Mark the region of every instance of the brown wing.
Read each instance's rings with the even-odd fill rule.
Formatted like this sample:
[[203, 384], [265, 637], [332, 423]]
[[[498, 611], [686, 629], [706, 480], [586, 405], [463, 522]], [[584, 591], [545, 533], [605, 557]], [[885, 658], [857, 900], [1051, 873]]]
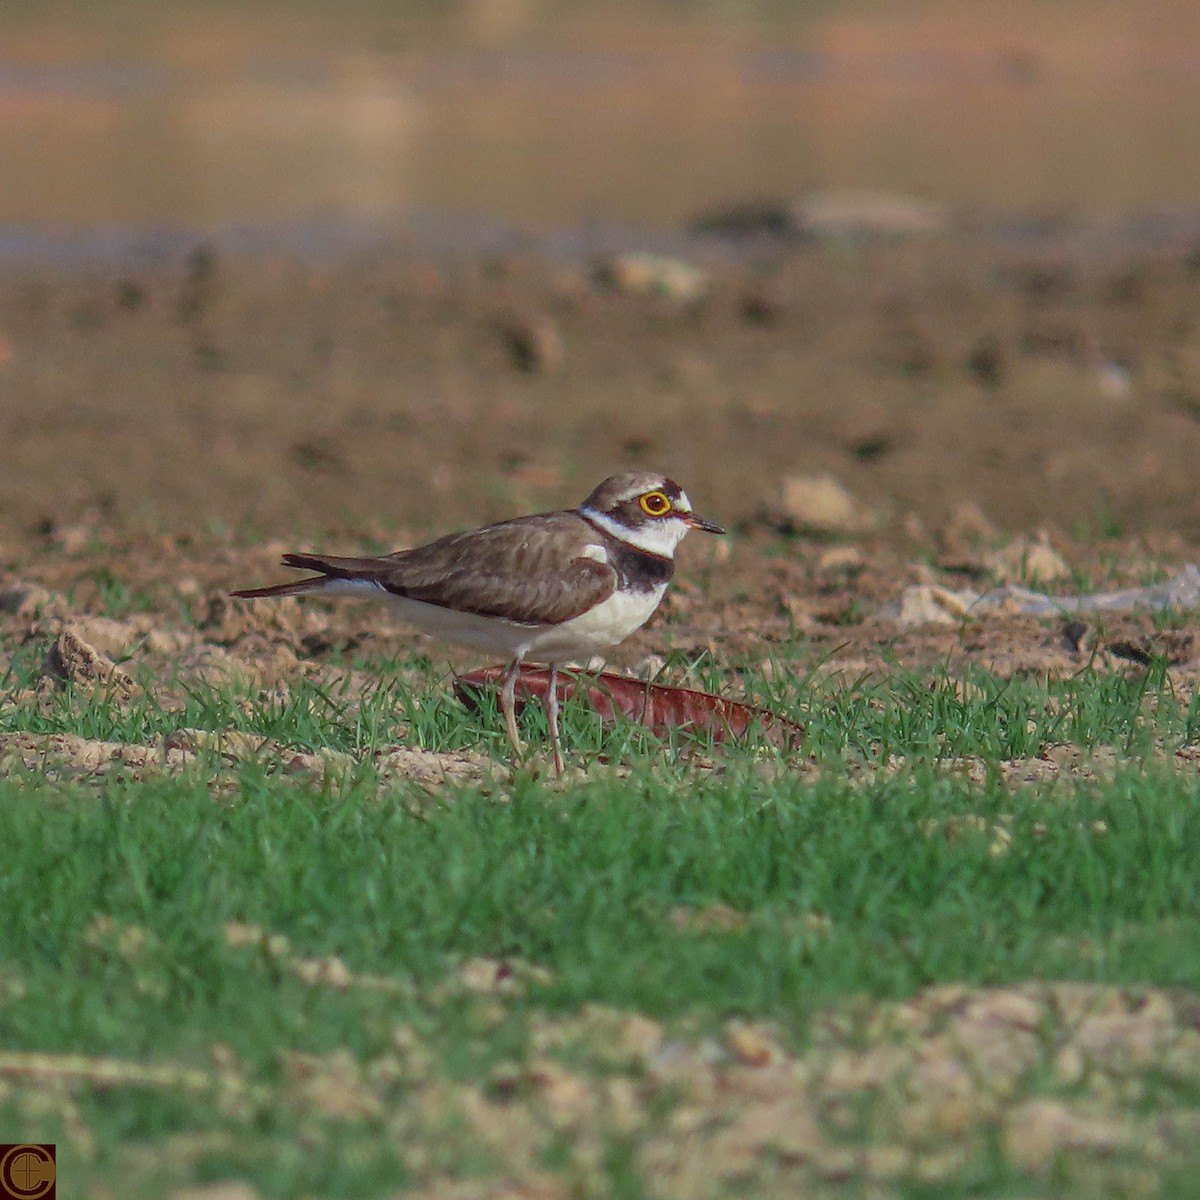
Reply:
[[557, 624], [579, 615], [610, 596], [617, 586], [617, 574], [610, 565], [583, 556], [585, 547], [598, 541], [596, 532], [580, 518], [560, 513], [525, 517], [460, 534], [449, 535], [423, 546], [376, 559], [289, 554], [284, 557], [287, 565], [315, 570], [328, 578], [374, 582], [395, 595], [456, 610], [532, 624]]

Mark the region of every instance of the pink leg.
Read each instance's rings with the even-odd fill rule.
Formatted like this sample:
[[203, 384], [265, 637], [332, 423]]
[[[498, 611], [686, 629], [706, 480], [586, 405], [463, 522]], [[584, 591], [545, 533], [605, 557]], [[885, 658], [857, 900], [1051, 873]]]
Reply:
[[507, 733], [514, 752], [515, 760], [519, 761], [523, 753], [523, 747], [517, 729], [515, 714], [515, 682], [520, 670], [522, 658], [519, 656], [512, 661], [504, 675], [500, 695], [501, 708], [504, 716]]
[[556, 774], [561, 775], [564, 771], [564, 767], [559, 730], [559, 699], [557, 690], [558, 664], [550, 664], [549, 669], [550, 674], [549, 685], [546, 695], [545, 706], [548, 719], [552, 744]]

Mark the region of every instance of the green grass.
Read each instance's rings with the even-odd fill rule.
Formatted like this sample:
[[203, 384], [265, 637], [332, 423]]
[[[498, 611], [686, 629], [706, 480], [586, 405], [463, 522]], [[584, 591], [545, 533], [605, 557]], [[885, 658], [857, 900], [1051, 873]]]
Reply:
[[[29, 1002], [5, 1010], [4, 1029], [24, 1044], [61, 1049], [74, 1037], [122, 1054], [177, 1048], [190, 1013], [203, 1037], [246, 999], [241, 986], [228, 987], [218, 931], [229, 920], [257, 923], [286, 936], [306, 955], [339, 954], [356, 971], [395, 973], [417, 985], [432, 983], [457, 959], [480, 955], [515, 956], [549, 966], [557, 978], [541, 1000], [573, 1006], [591, 998], [671, 1018], [695, 1009], [792, 1018], [846, 990], [898, 996], [935, 980], [1008, 981], [1038, 971], [1198, 986], [1200, 957], [1184, 953], [1199, 932], [1177, 924], [1194, 914], [1200, 882], [1200, 813], [1193, 811], [1196, 784], [1175, 774], [1127, 772], [1105, 787], [1042, 800], [919, 773], [866, 785], [763, 783], [746, 773], [691, 784], [651, 774], [590, 784], [561, 795], [525, 780], [501, 796], [465, 791], [419, 810], [361, 784], [337, 796], [307, 792], [247, 768], [237, 798], [215, 806], [202, 779], [137, 788], [112, 783], [90, 798], [20, 788], [6, 797], [3, 830], [24, 852], [0, 884], [10, 963], [31, 986]], [[157, 1011], [136, 1020], [137, 993], [98, 994], [81, 939], [98, 912], [148, 929], [161, 944], [164, 996]], [[718, 904], [754, 915], [737, 937], [682, 935], [667, 920], [673, 906]], [[1011, 819], [1012, 849], [994, 856], [988, 835], [930, 835], [925, 825], [964, 815]], [[811, 912], [828, 916], [832, 928], [815, 935], [796, 922]], [[1128, 945], [1128, 923], [1165, 930]], [[63, 1025], [43, 1007], [52, 989], [61, 992]], [[35, 995], [36, 963], [49, 969], [46, 995]], [[231, 1030], [238, 1053], [252, 1053], [262, 1031], [245, 1043]], [[1087, 939], [1090, 947], [1076, 956], [1062, 939]], [[1119, 960], [1107, 962], [1095, 946], [1119, 946]]]
[[[989, 761], [1034, 756], [1049, 744], [1064, 743], [1086, 748], [1108, 745], [1136, 758], [1158, 745], [1173, 749], [1200, 739], [1200, 699], [1177, 700], [1164, 662], [1122, 675], [1085, 669], [1073, 677], [1048, 684], [1031, 676], [1000, 679], [979, 670], [954, 679], [944, 670], [923, 675], [897, 670], [887, 678], [830, 680], [781, 660], [775, 664], [772, 681], [753, 674], [736, 676], [707, 660], [669, 659], [664, 678], [770, 708], [806, 726], [805, 749], [815, 757], [884, 762], [898, 754], [910, 763], [980, 757]], [[371, 684], [357, 688], [348, 672], [324, 681], [298, 677], [282, 696], [245, 685], [211, 686], [183, 680], [169, 705], [154, 694], [154, 678], [142, 672], [147, 692], [131, 701], [69, 687], [39, 703], [20, 704], [0, 712], [0, 729], [73, 734], [105, 740], [147, 742], [186, 727], [256, 733], [304, 750], [372, 751], [402, 742], [437, 751], [488, 746], [501, 757], [507, 752], [494, 704], [478, 716], [465, 713], [449, 687], [449, 670], [436, 660], [419, 658], [403, 661], [353, 659], [349, 665], [370, 674]], [[568, 744], [586, 757], [605, 751], [617, 758], [658, 757], [660, 742], [630, 723], [603, 731], [582, 699], [566, 704], [563, 719]], [[40, 670], [41, 648], [31, 647], [15, 654], [0, 679], [0, 689], [10, 695], [35, 686]], [[545, 724], [535, 706], [524, 719], [535, 740], [544, 740]]]
[[[435, 1176], [502, 1176], [506, 1159], [461, 1116], [428, 1100], [441, 1087], [482, 1083], [538, 1054], [536, 1038], [598, 1005], [655, 1019], [690, 1047], [721, 1036], [730, 1018], [773, 1021], [791, 1055], [815, 1054], [813, 1016], [910, 999], [932, 985], [1002, 986], [1036, 978], [1200, 990], [1200, 782], [1169, 759], [1200, 732], [1196, 700], [1176, 697], [1162, 668], [1121, 676], [1087, 670], [1064, 682], [895, 674], [886, 680], [836, 682], [777, 663], [770, 682], [748, 674], [735, 687], [808, 725], [800, 757], [760, 745], [722, 751], [676, 738], [664, 745], [628, 725], [603, 734], [579, 703], [564, 716], [572, 757], [593, 766], [586, 780], [555, 786], [528, 774], [436, 791], [379, 779], [371, 755], [401, 740], [433, 749], [504, 749], [495, 711], [469, 715], [447, 695], [435, 662], [366, 663], [382, 682], [359, 695], [335, 681], [298, 680], [283, 698], [230, 687], [123, 701], [73, 690], [20, 700], [0, 713], [0, 729], [149, 743], [183, 726], [256, 732], [292, 748], [349, 752], [359, 765], [322, 785], [283, 773], [270, 758], [236, 766], [214, 791], [216, 764], [202, 757], [182, 774], [133, 782], [119, 775], [70, 784], [15, 766], [0, 781], [0, 843], [11, 848], [0, 881], [0, 1047], [23, 1052], [91, 1055], [202, 1072], [207, 1085], [10, 1085], [0, 1093], [0, 1130], [60, 1141], [63, 1178], [88, 1179], [134, 1197], [228, 1176], [248, 1179], [266, 1196], [383, 1196]], [[601, 1148], [583, 1152], [583, 1134], [541, 1129], [537, 1162], [574, 1180], [576, 1195], [649, 1195], [644, 1154], [683, 1099], [670, 1089], [648, 1100], [637, 1128], [597, 1133]], [[1091, 1176], [1072, 1159], [1028, 1179], [984, 1133], [979, 1148], [951, 1175], [931, 1183], [900, 1173], [901, 1196], [1088, 1195]], [[295, 1082], [293, 1056], [345, 1053], [373, 1101], [357, 1116], [330, 1114]], [[1013, 790], [1001, 766], [1059, 744], [1116, 750], [1111, 771]], [[1168, 1064], [1141, 1102], [1146, 1113], [1200, 1108], [1200, 1083]], [[484, 957], [514, 963], [520, 987], [481, 996], [459, 983], [461, 964]], [[562, 1054], [594, 1082], [642, 1068], [610, 1064], [594, 1044]], [[315, 982], [294, 964], [334, 956], [350, 971], [350, 985]], [[673, 664], [672, 677], [734, 688], [730, 675], [707, 661]], [[286, 949], [230, 944], [231, 922], [287, 939]], [[16, 653], [4, 687], [13, 696], [35, 680], [33, 651]], [[1061, 1094], [1046, 1069], [1029, 1075], [1023, 1095]], [[679, 917], [708, 910], [733, 915], [723, 926]], [[1163, 1195], [1187, 1196], [1187, 1175], [1164, 1183]], [[870, 1102], [862, 1137], [884, 1121]], [[963, 764], [975, 758], [984, 766], [973, 783]], [[543, 733], [536, 713], [525, 718], [532, 739]]]
[[[1011, 820], [1012, 850], [993, 856], [987, 835], [946, 838], [924, 828], [959, 814], [997, 818], [1015, 809], [1010, 794], [920, 774], [853, 788], [844, 782], [763, 784], [744, 771], [684, 788], [678, 776], [607, 780], [558, 796], [527, 780], [502, 798], [467, 791], [420, 810], [361, 784], [336, 797], [303, 791], [247, 769], [237, 798], [215, 806], [202, 779], [139, 789], [110, 785], [96, 795], [16, 789], [4, 797], [2, 836], [23, 849], [0, 884], [0, 922], [7, 931], [0, 976], [22, 982], [0, 1011], [0, 1037], [7, 1046], [204, 1066], [214, 1041], [228, 1045], [253, 1080], [277, 1083], [280, 1047], [322, 1055], [343, 1047], [364, 1061], [386, 1054], [397, 1020], [422, 1028], [449, 1078], [481, 1077], [521, 1050], [531, 1012], [568, 1012], [595, 1001], [666, 1020], [711, 1023], [731, 1014], [779, 1019], [802, 1044], [808, 1015], [849, 993], [901, 998], [936, 982], [1003, 983], [1034, 976], [1200, 987], [1200, 824], [1194, 781], [1129, 772], [1101, 790], [1083, 789], [1069, 799], [1026, 800]], [[479, 955], [528, 960], [551, 972], [483, 1041], [473, 1029], [470, 1003], [447, 1003], [437, 988], [456, 964]], [[129, 1091], [92, 1097], [83, 1114], [110, 1144], [141, 1142], [194, 1126], [229, 1126], [218, 1110]], [[316, 991], [254, 952], [230, 949], [221, 932], [230, 920], [255, 924], [286, 937], [300, 956], [338, 955], [353, 971], [394, 979], [395, 992]], [[752, 916], [734, 933], [686, 933], [671, 922], [674, 908], [719, 903]], [[285, 1150], [268, 1139], [239, 1167], [273, 1194], [293, 1194]], [[97, 913], [146, 932], [145, 949], [127, 958], [90, 935]], [[404, 1165], [378, 1146], [362, 1181], [402, 1181]], [[828, 918], [828, 927], [809, 928], [812, 913]]]

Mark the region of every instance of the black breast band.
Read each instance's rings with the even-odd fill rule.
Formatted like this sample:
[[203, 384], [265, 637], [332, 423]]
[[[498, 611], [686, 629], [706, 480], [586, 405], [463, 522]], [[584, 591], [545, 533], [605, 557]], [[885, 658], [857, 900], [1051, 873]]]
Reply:
[[673, 559], [649, 553], [610, 536], [605, 539], [610, 564], [617, 573], [620, 587], [645, 592], [667, 583], [671, 580], [674, 568]]

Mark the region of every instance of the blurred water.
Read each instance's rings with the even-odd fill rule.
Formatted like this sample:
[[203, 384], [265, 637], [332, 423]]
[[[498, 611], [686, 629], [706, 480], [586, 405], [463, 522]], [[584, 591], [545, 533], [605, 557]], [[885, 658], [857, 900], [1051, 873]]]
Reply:
[[76, 231], [76, 246], [169, 247], [176, 230], [212, 230], [253, 239], [283, 226], [312, 246], [363, 245], [388, 231], [424, 229], [427, 237], [504, 238], [508, 233], [632, 226], [674, 228], [708, 206], [762, 196], [789, 198], [824, 188], [868, 188], [916, 196], [978, 212], [1122, 214], [1200, 210], [1200, 4], [1166, 0], [1134, 6], [1105, 0], [951, 5], [729, 3], [590, 6], [534, 0], [476, 0], [451, 6], [295, 3], [162, 5], [111, 2], [102, 6], [0, 7], [6, 30], [0, 60], [0, 255], [45, 242], [62, 250], [64, 230]]

